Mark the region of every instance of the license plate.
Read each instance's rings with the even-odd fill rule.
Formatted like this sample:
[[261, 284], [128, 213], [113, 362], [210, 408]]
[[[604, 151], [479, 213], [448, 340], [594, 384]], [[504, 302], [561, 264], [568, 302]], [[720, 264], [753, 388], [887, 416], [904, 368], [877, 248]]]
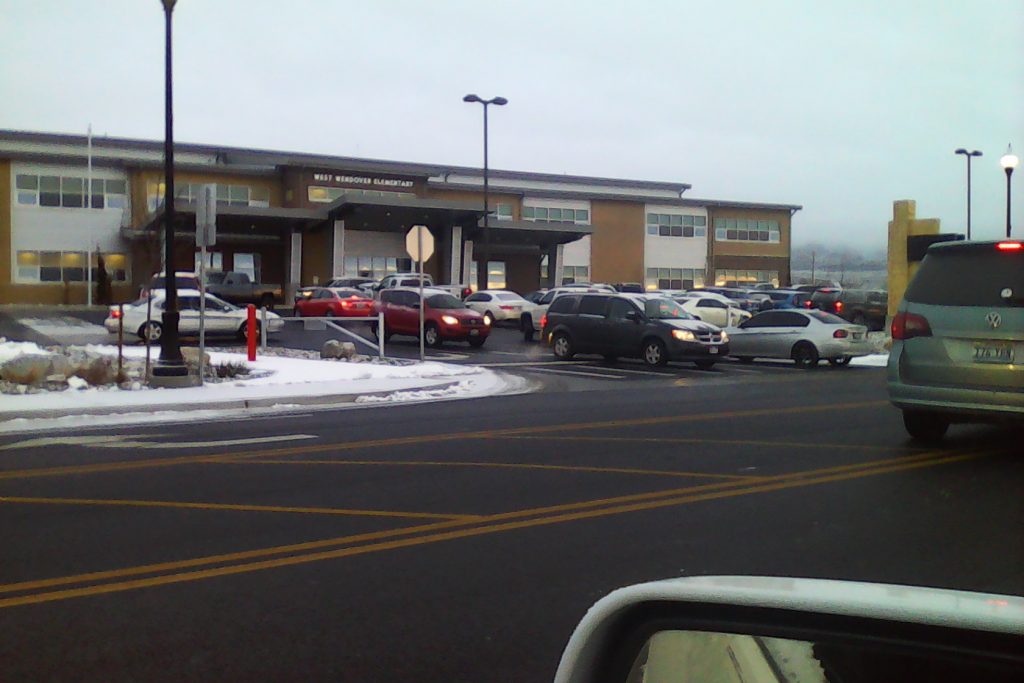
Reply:
[[709, 349], [709, 353], [713, 355], [719, 353], [719, 349], [716, 347], [712, 347]]
[[1012, 345], [990, 344], [976, 344], [974, 347], [974, 354], [973, 358], [974, 362], [1002, 364], [1014, 362], [1014, 349]]
[[479, 330], [475, 329], [469, 331], [470, 336], [478, 336], [479, 334]]

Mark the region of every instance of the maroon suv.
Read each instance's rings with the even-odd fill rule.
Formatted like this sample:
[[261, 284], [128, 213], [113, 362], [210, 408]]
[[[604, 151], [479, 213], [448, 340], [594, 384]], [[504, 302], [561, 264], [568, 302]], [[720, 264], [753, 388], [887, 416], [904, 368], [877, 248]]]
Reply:
[[[445, 341], [467, 341], [472, 347], [482, 347], [490, 332], [490, 326], [482, 315], [468, 308], [463, 301], [447, 293], [429, 289], [424, 291], [424, 344], [437, 348]], [[384, 336], [385, 342], [393, 335], [419, 336], [419, 290], [410, 288], [396, 288], [381, 291], [379, 308], [384, 314]], [[373, 332], [378, 334], [374, 323]]]

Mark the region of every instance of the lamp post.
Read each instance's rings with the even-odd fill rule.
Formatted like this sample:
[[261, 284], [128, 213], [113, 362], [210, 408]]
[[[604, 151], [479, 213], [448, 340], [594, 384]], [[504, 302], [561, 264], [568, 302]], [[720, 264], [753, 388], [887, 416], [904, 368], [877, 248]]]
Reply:
[[955, 150], [955, 154], [965, 156], [967, 161], [967, 240], [971, 240], [971, 161], [972, 157], [978, 157], [982, 156], [982, 152], [978, 150], [969, 151], [963, 148], [959, 148]]
[[153, 368], [153, 379], [158, 386], [181, 386], [187, 384], [187, 371], [180, 348], [179, 331], [180, 316], [177, 305], [177, 292], [174, 263], [174, 227], [175, 221], [174, 200], [175, 196], [174, 183], [172, 82], [172, 15], [176, 0], [161, 0], [165, 15], [165, 150], [164, 237], [165, 259], [164, 269], [165, 281], [165, 302], [162, 317], [161, 349], [159, 361]]
[[489, 175], [488, 152], [488, 105], [505, 106], [509, 100], [500, 96], [485, 100], [474, 94], [464, 95], [463, 101], [469, 103], [479, 103], [483, 105], [484, 162], [483, 169], [484, 204], [484, 227], [483, 269], [478, 269], [477, 287], [481, 291], [488, 288], [489, 274], [490, 243], [489, 220]]
[[1006, 236], [1009, 240], [1011, 236], [1011, 178], [1013, 171], [1019, 163], [1019, 157], [1012, 153], [1012, 147], [1008, 143], [1007, 152], [1000, 159], [1000, 164], [1004, 170], [1006, 175], [1007, 188], [1006, 199]]

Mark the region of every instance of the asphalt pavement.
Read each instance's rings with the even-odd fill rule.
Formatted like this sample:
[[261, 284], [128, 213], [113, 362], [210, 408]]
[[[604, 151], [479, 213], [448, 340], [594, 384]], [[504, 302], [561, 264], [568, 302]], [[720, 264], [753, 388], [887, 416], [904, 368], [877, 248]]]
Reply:
[[0, 681], [550, 681], [570, 631], [592, 602], [616, 587], [644, 580], [705, 574], [756, 574], [857, 579], [1020, 594], [1024, 592], [1024, 466], [1017, 433], [986, 427], [956, 427], [942, 447], [925, 448], [909, 441], [885, 397], [883, 372], [872, 369], [806, 372], [766, 366], [735, 374], [731, 365], [702, 374], [679, 367], [663, 378], [572, 379], [592, 387], [444, 403], [347, 409], [256, 419], [56, 432], [0, 438], [0, 518], [5, 555], [0, 567]]

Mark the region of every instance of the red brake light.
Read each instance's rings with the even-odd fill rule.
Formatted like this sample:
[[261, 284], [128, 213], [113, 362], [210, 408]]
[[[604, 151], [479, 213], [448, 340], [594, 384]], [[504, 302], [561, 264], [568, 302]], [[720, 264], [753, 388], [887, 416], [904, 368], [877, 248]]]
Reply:
[[121, 313], [119, 309], [117, 308], [112, 308], [110, 312], [111, 317], [115, 319], [117, 319], [121, 317]]
[[836, 301], [834, 305], [835, 311], [838, 313], [842, 311], [843, 309], [843, 303], [840, 301]]
[[540, 323], [541, 321], [541, 327], [542, 329], [546, 327], [547, 323], [547, 314], [545, 313], [542, 317]]
[[809, 298], [803, 302], [804, 307], [810, 310], [813, 306], [812, 302]]
[[1005, 241], [997, 244], [997, 248], [1002, 251], [1019, 251], [1024, 249], [1024, 245], [1020, 242], [1015, 242]]
[[911, 313], [901, 312], [894, 317], [891, 326], [891, 335], [894, 340], [907, 340], [916, 337], [924, 337], [933, 336], [927, 319], [920, 315]]
[[833, 332], [833, 337], [839, 339], [847, 338], [849, 335], [848, 331], [844, 329], [838, 329]]
[[502, 310], [506, 310], [511, 311], [509, 310], [514, 310], [514, 307], [509, 305], [502, 305], [498, 307]]

